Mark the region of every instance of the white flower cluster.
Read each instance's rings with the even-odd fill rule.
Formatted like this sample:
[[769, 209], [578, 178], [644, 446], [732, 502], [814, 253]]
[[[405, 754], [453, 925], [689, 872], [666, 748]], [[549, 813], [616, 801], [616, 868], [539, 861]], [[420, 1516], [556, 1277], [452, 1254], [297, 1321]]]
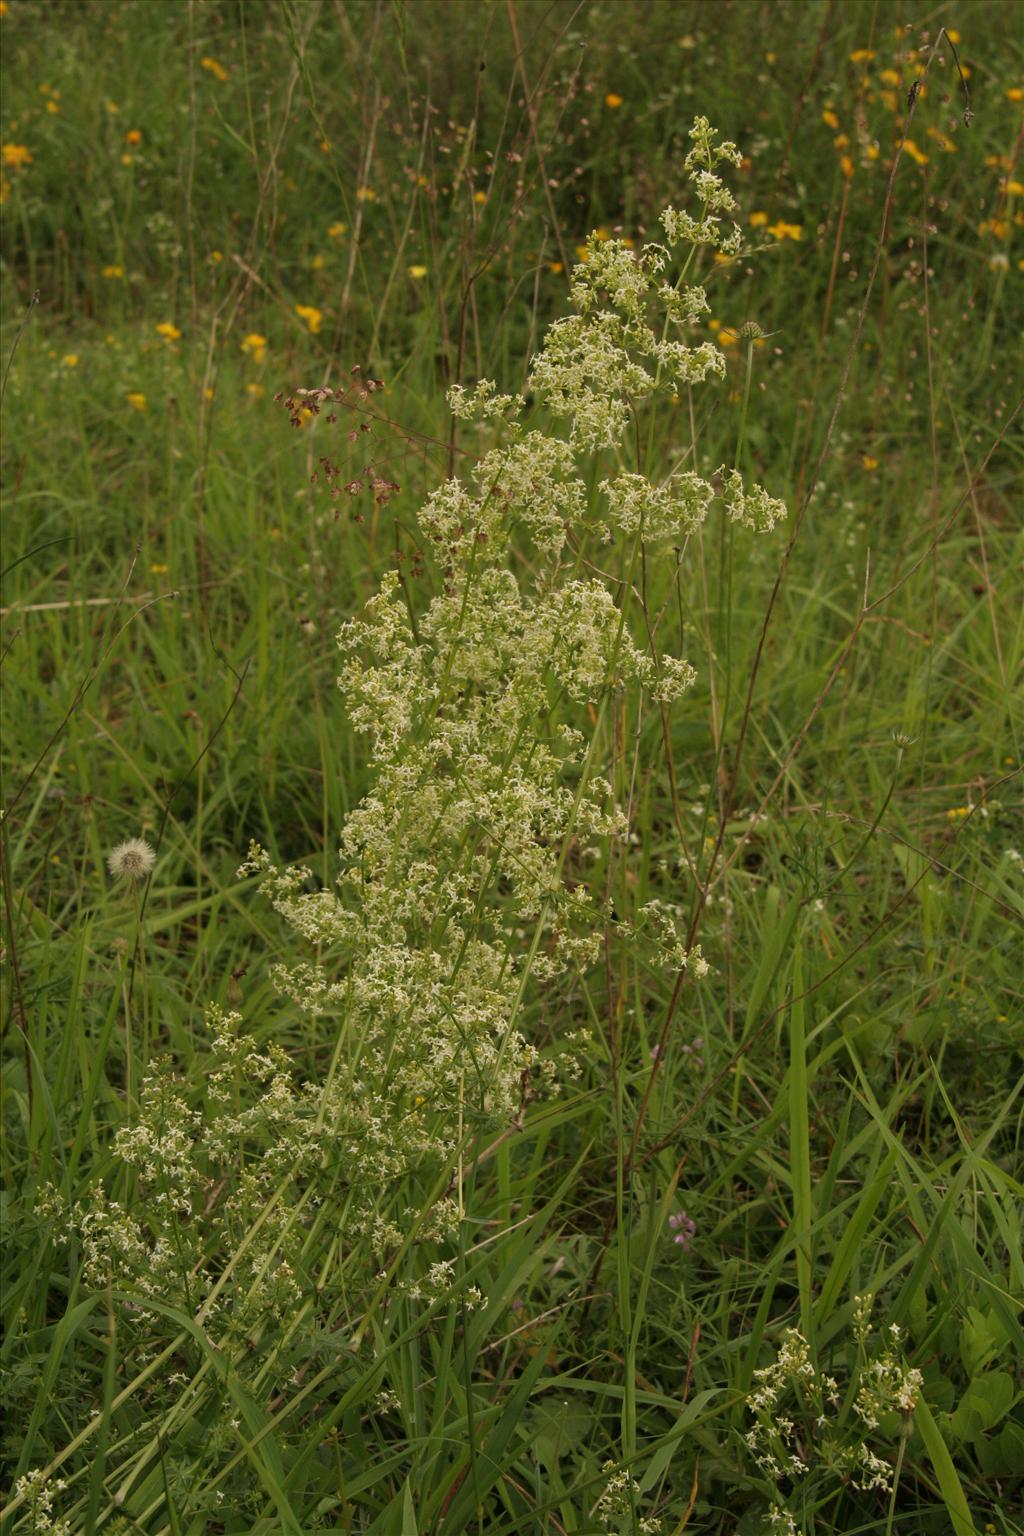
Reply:
[[585, 451], [617, 447], [638, 404], [659, 390], [671, 392], [725, 372], [724, 355], [712, 341], [691, 345], [685, 338], [686, 329], [708, 308], [704, 289], [660, 280], [677, 244], [704, 245], [729, 253], [740, 249], [741, 231], [722, 236], [721, 214], [735, 210], [735, 200], [714, 169], [723, 160], [740, 163], [735, 145], [717, 142], [706, 118], [697, 118], [690, 131], [692, 145], [684, 166], [701, 211], [699, 218], [667, 207], [661, 218], [669, 246], [653, 241], [634, 251], [627, 241], [590, 236], [583, 261], [574, 268], [569, 297], [577, 313], [552, 325], [529, 374], [529, 388], [545, 397], [554, 414], [569, 417], [571, 445]]
[[919, 1370], [906, 1367], [895, 1354], [895, 1346], [898, 1342], [898, 1335], [881, 1356], [867, 1365], [861, 1374], [860, 1385], [854, 1405], [855, 1410], [869, 1429], [877, 1428], [883, 1415], [895, 1411], [904, 1416], [912, 1414], [917, 1404], [923, 1383], [923, 1376]]
[[616, 1466], [615, 1461], [607, 1461], [602, 1469], [606, 1477], [605, 1485], [595, 1504], [594, 1515], [605, 1531], [623, 1530], [623, 1522], [629, 1519], [632, 1501], [640, 1494], [640, 1485], [625, 1469]]
[[47, 1479], [43, 1469], [38, 1469], [19, 1477], [14, 1486], [14, 1499], [25, 1504], [32, 1519], [31, 1529], [35, 1536], [71, 1536], [72, 1528], [70, 1521], [56, 1514], [54, 1508], [54, 1498], [66, 1489], [66, 1481], [62, 1478]]
[[[587, 845], [622, 833], [607, 787], [574, 742], [546, 743], [537, 732], [552, 689], [583, 706], [626, 678], [653, 679], [652, 663], [622, 632], [619, 611], [600, 582], [576, 580], [542, 593], [523, 592], [513, 572], [470, 547], [463, 552], [459, 575], [429, 605], [414, 636], [393, 576], [386, 577], [363, 618], [346, 625], [339, 638], [346, 660], [341, 680], [354, 724], [371, 734], [376, 783], [342, 829], [339, 893], [300, 892], [301, 879], [274, 870], [262, 850], [253, 849], [244, 870], [261, 872], [272, 901], [299, 932], [328, 950], [321, 968], [303, 960], [282, 977], [288, 994], [313, 1012], [336, 1007], [358, 1049], [361, 1082], [378, 1086], [381, 1125], [432, 1124], [436, 1157], [450, 1156], [462, 1126], [515, 1120], [528, 1081], [534, 1092], [550, 1084], [552, 1068], [518, 1032], [515, 1017], [526, 981], [594, 961], [601, 935], [588, 904], [565, 885], [561, 870], [568, 838]], [[538, 932], [533, 955], [517, 939], [524, 924]]]
[[709, 244], [729, 254], [741, 249], [742, 233], [734, 223], [731, 235], [723, 237], [720, 230], [720, 214], [734, 212], [737, 207], [735, 199], [714, 168], [723, 161], [739, 168], [742, 158], [735, 144], [729, 141], [716, 142], [716, 135], [707, 118], [699, 115], [690, 129], [692, 146], [687, 155], [685, 165], [693, 190], [702, 206], [701, 216], [697, 219], [669, 207], [662, 212], [662, 223], [670, 243]]
[[680, 473], [660, 485], [655, 485], [643, 475], [622, 472], [614, 480], [604, 479], [600, 488], [609, 501], [611, 523], [630, 538], [640, 534], [651, 543], [667, 540], [680, 544], [703, 523], [714, 497], [714, 486], [693, 472]]
[[[695, 682], [690, 662], [635, 642], [629, 621], [633, 582], [595, 575], [585, 543], [619, 535], [637, 556], [643, 543], [686, 542], [719, 497], [728, 516], [757, 529], [771, 528], [785, 507], [732, 474], [713, 484], [689, 470], [652, 483], [621, 439], [645, 399], [725, 372], [724, 356], [711, 341], [694, 345], [687, 332], [708, 308], [704, 290], [666, 276], [678, 239], [729, 247], [719, 224], [732, 205], [715, 167], [736, 155], [698, 118], [686, 167], [702, 211], [692, 227], [670, 209], [662, 220], [670, 245], [591, 240], [570, 290], [576, 312], [552, 325], [529, 374], [529, 391], [569, 421], [563, 436], [522, 425], [523, 397], [500, 394], [489, 380], [448, 394], [455, 417], [477, 423], [485, 445], [464, 478], [448, 478], [425, 499], [417, 524], [437, 581], [432, 595], [414, 602], [396, 572], [386, 574], [360, 614], [342, 625], [340, 684], [352, 726], [368, 738], [372, 786], [340, 829], [337, 884], [320, 890], [306, 868], [281, 869], [254, 843], [239, 874], [255, 876], [296, 941], [273, 979], [303, 1012], [331, 1022], [314, 1033], [331, 1051], [318, 1081], [300, 1083], [280, 1049], [256, 1045], [237, 1014], [209, 1013], [211, 1060], [200, 1118], [191, 1088], [164, 1062], [145, 1077], [137, 1113], [115, 1138], [115, 1152], [143, 1198], [133, 1207], [98, 1192], [74, 1211], [89, 1284], [132, 1294], [131, 1325], [155, 1331], [166, 1306], [196, 1317], [245, 1356], [251, 1334], [306, 1328], [311, 1349], [322, 1318], [350, 1310], [390, 1275], [409, 1303], [483, 1305], [449, 1256], [465, 1213], [440, 1190], [456, 1188], [459, 1160], [478, 1138], [518, 1125], [534, 1099], [557, 1092], [561, 1062], [579, 1053], [579, 1014], [561, 1004], [576, 978], [600, 960], [608, 911], [600, 860], [629, 830], [599, 761], [612, 733], [586, 730], [628, 691], [668, 706]], [[708, 969], [698, 947], [686, 948], [678, 909], [649, 904], [636, 926], [618, 924], [623, 943], [651, 939], [657, 963], [701, 977]], [[635, 1483], [613, 1469], [595, 1511], [606, 1528], [632, 1506]], [[565, 1033], [536, 1044], [525, 1021], [557, 986]], [[797, 1367], [793, 1340], [759, 1390], [778, 1395]], [[618, 460], [605, 479], [579, 455], [612, 448]], [[275, 1379], [276, 1357], [254, 1365], [262, 1386]]]
[[[837, 1380], [818, 1371], [811, 1358], [808, 1345], [797, 1329], [785, 1331], [776, 1361], [754, 1373], [755, 1387], [746, 1402], [756, 1421], [743, 1438], [759, 1470], [776, 1485], [806, 1477], [818, 1467], [826, 1478], [837, 1477], [864, 1491], [892, 1492], [893, 1463], [873, 1449], [855, 1425], [844, 1424], [838, 1413], [842, 1397]], [[880, 1431], [884, 1417], [900, 1416], [906, 1425], [918, 1402], [923, 1382], [921, 1371], [907, 1366], [897, 1355], [903, 1330], [891, 1323], [874, 1358], [867, 1358], [873, 1296], [856, 1296], [851, 1328], [861, 1360], [854, 1381], [854, 1409], [867, 1431]], [[784, 1505], [776, 1501], [766, 1515], [769, 1529], [796, 1529]]]
[[[673, 252], [661, 243], [640, 250], [594, 237], [572, 278], [574, 314], [552, 325], [533, 364], [528, 389], [570, 420], [566, 438], [522, 425], [523, 397], [499, 394], [490, 380], [449, 391], [449, 405], [458, 419], [503, 427], [464, 477], [447, 479], [427, 497], [417, 521], [441, 574], [440, 587], [413, 618], [398, 574], [387, 574], [361, 613], [341, 627], [341, 687], [354, 729], [369, 736], [374, 783], [341, 831], [339, 881], [332, 891], [309, 890], [307, 871], [277, 871], [261, 848], [253, 848], [242, 872], [259, 874], [272, 903], [305, 943], [316, 947], [274, 973], [283, 991], [308, 1013], [338, 1018], [338, 1077], [322, 1090], [317, 1119], [324, 1132], [349, 1136], [344, 1166], [348, 1217], [387, 1249], [402, 1226], [362, 1208], [357, 1190], [391, 1188], [409, 1173], [450, 1165], [461, 1141], [488, 1128], [517, 1123], [531, 1099], [556, 1089], [556, 1049], [542, 1055], [522, 1029], [527, 993], [587, 969], [600, 957], [605, 901], [569, 873], [627, 830], [587, 738], [573, 726], [552, 730], [553, 704], [582, 721], [623, 688], [641, 688], [655, 703], [671, 704], [696, 680], [688, 661], [635, 645], [626, 618], [629, 590], [583, 572], [577, 552], [585, 536], [615, 530], [629, 542], [685, 540], [705, 519], [717, 492], [695, 472], [677, 472], [660, 485], [624, 469], [601, 484], [607, 508], [595, 517], [594, 474], [578, 455], [617, 444], [632, 413], [648, 395], [724, 372], [724, 356], [712, 342], [690, 345], [686, 330], [708, 307], [705, 293], [666, 276]], [[698, 118], [686, 164], [710, 245], [720, 245], [719, 220], [733, 206], [715, 168], [737, 156]], [[707, 971], [698, 948], [687, 954], [674, 922], [645, 918], [665, 965]], [[768, 527], [760, 493], [730, 483], [729, 514]]]
[[703, 979], [710, 969], [699, 944], [687, 949], [682, 931], [686, 918], [684, 909], [679, 904], [670, 904], [658, 898], [652, 898], [639, 910], [637, 931], [650, 937], [662, 954], [664, 966], [673, 970], [687, 969], [696, 979]]
[[774, 1504], [770, 1509], [767, 1516], [767, 1529], [775, 1534], [781, 1532], [783, 1536], [798, 1536], [798, 1528], [794, 1518], [791, 1513], [780, 1506]]
[[[604, 311], [593, 314], [578, 314], [556, 321], [550, 328], [530, 374], [530, 387], [545, 398], [554, 415], [570, 417], [570, 439], [574, 447], [587, 452], [617, 445], [629, 422], [631, 405], [648, 397], [655, 389], [655, 378], [630, 351], [631, 335], [625, 321], [616, 314]], [[714, 348], [715, 361], [708, 355], [707, 370], [725, 371], [724, 356]], [[639, 341], [646, 342], [648, 355], [653, 352], [654, 335], [644, 326]]]
[[[136, 1295], [136, 1319], [153, 1321], [146, 1301], [175, 1305], [192, 1313], [202, 1306], [219, 1319], [224, 1333], [234, 1333], [255, 1322], [290, 1317], [302, 1291], [297, 1276], [305, 1225], [295, 1221], [288, 1204], [270, 1199], [276, 1185], [309, 1172], [323, 1156], [328, 1142], [335, 1156], [346, 1149], [330, 1137], [316, 1137], [316, 1095], [308, 1088], [295, 1088], [283, 1053], [274, 1048], [260, 1053], [252, 1039], [239, 1033], [240, 1015], [209, 1010], [214, 1066], [208, 1078], [204, 1115], [190, 1107], [188, 1085], [175, 1077], [165, 1063], [155, 1063], [143, 1081], [138, 1114], [115, 1137], [115, 1153], [135, 1174], [145, 1197], [138, 1216], [99, 1190], [73, 1208], [71, 1222], [82, 1243], [85, 1279], [96, 1290], [111, 1284]], [[233, 1255], [233, 1285], [215, 1305], [210, 1302], [225, 1255]], [[67, 1224], [54, 1232], [57, 1241], [68, 1237]]]
[[726, 474], [722, 497], [728, 516], [733, 520], [757, 532], [769, 532], [788, 515], [785, 502], [770, 496], [760, 485], [745, 490], [741, 475], [732, 469]]
[[495, 382], [488, 380], [480, 380], [471, 392], [459, 384], [451, 386], [447, 393], [447, 401], [453, 416], [465, 420], [484, 420], [495, 417], [508, 416], [517, 412], [524, 403], [520, 395], [497, 394]]

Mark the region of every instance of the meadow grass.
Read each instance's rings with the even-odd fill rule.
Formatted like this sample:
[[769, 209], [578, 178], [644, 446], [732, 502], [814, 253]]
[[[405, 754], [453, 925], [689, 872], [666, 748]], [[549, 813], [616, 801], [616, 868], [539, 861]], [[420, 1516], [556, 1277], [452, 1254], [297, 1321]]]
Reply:
[[[0, 18], [4, 63], [3, 412], [4, 1530], [191, 1532], [944, 1532], [1022, 1531], [1021, 846], [1021, 55], [1013, 7], [976, 1], [919, 16], [893, 4], [81, 4], [7, 0]], [[221, 1118], [259, 1108], [269, 1085], [234, 1058], [229, 1103], [217, 1097], [214, 1007], [295, 1082], [331, 1082], [343, 1034], [281, 995], [270, 971], [298, 957], [295, 937], [238, 868], [252, 840], [331, 887], [340, 829], [376, 782], [367, 743], [345, 718], [335, 634], [395, 567], [414, 616], [444, 582], [416, 513], [450, 468], [493, 446], [491, 427], [452, 426], [445, 389], [485, 377], [518, 391], [588, 234], [656, 239], [661, 208], [686, 206], [686, 130], [699, 112], [739, 146], [740, 256], [695, 264], [712, 306], [697, 331], [726, 353], [726, 377], [670, 401], [644, 445], [644, 471], [733, 464], [789, 504], [788, 522], [756, 542], [712, 519], [684, 549], [637, 560], [630, 628], [697, 666], [696, 686], [664, 712], [625, 689], [590, 711], [552, 697], [547, 723], [580, 726], [630, 823], [627, 844], [589, 869], [568, 840], [557, 869], [589, 889], [604, 941], [600, 964], [524, 993], [519, 1028], [547, 1056], [581, 1029], [577, 1076], [485, 1135], [467, 1120], [453, 1164], [370, 1192], [388, 1236], [358, 1230], [343, 1169], [329, 1189], [278, 1180], [222, 1243], [210, 1215], [274, 1141], [264, 1120], [180, 1221], [185, 1275], [208, 1263], [243, 1321], [95, 1277], [86, 1220], [107, 1194], [146, 1225], [162, 1192], [114, 1149], [145, 1117], [145, 1073], [168, 1060], [199, 1156]], [[698, 984], [616, 937], [657, 899], [699, 940], [711, 972]], [[109, 850], [141, 835], [158, 855], [144, 888], [110, 879]], [[336, 425], [274, 397], [327, 383], [349, 392]], [[795, 1389], [793, 1328], [807, 1344], [818, 1401]], [[629, 550], [583, 548], [622, 592]], [[866, 1443], [886, 1468], [872, 1488], [850, 1460]], [[448, 1194], [459, 1217], [445, 1247], [429, 1225]], [[907, 126], [909, 88], [947, 26]], [[358, 489], [330, 499], [321, 457]], [[510, 563], [531, 575], [535, 554], [518, 540]], [[870, 1383], [890, 1394], [866, 1429]], [[912, 1411], [891, 1406], [915, 1370]], [[293, 1303], [280, 1260], [302, 1277]]]

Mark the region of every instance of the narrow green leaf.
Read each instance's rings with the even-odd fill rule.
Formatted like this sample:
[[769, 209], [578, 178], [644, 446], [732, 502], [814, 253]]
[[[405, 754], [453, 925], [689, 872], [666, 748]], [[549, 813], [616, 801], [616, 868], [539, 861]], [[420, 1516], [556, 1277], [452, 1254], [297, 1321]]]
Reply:
[[918, 1402], [914, 1417], [915, 1424], [921, 1434], [952, 1524], [953, 1536], [976, 1536], [976, 1528], [958, 1475], [946, 1443], [926, 1401], [921, 1397]]

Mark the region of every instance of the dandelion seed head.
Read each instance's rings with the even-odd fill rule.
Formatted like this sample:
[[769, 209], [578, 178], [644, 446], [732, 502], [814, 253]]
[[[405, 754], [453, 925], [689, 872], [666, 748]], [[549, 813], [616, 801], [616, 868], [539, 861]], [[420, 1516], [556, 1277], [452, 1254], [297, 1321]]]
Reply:
[[108, 870], [113, 878], [131, 884], [135, 884], [147, 878], [155, 866], [156, 856], [151, 846], [142, 838], [131, 838], [120, 843], [109, 853], [107, 860]]

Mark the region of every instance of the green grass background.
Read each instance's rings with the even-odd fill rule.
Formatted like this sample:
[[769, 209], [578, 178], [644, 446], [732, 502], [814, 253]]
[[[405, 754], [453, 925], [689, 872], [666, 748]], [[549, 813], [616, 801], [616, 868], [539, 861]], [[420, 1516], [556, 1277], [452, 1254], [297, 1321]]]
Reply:
[[[914, 1430], [894, 1512], [848, 1490], [798, 1512], [805, 1530], [1018, 1531], [1023, 1450], [1020, 1210], [1022, 720], [1020, 344], [1024, 271], [1020, 12], [1006, 5], [490, 3], [6, 3], [3, 14], [3, 625], [5, 863], [5, 1460], [13, 1476], [58, 1457], [98, 1417], [103, 1429], [63, 1463], [70, 1530], [592, 1531], [603, 1462], [627, 1462], [668, 1531], [759, 1531], [769, 1495], [741, 1453], [742, 1395], [784, 1323], [809, 1325], [824, 1359], [844, 1348], [854, 1292], [876, 1288], [924, 1372], [933, 1432]], [[32, 1210], [48, 1179], [80, 1198], [108, 1174], [128, 1066], [117, 1013], [134, 910], [105, 874], [105, 853], [125, 835], [159, 840], [159, 868], [147, 900], [144, 990], [153, 1048], [170, 1049], [201, 1092], [207, 1004], [242, 1007], [248, 1028], [316, 1074], [330, 1045], [276, 997], [268, 971], [286, 936], [234, 872], [251, 838], [331, 879], [337, 829], [366, 786], [364, 755], [336, 700], [334, 631], [373, 589], [446, 463], [448, 382], [485, 376], [516, 389], [544, 324], [565, 311], [567, 265], [592, 227], [650, 237], [661, 206], [682, 200], [686, 126], [701, 111], [746, 154], [735, 184], [750, 253], [703, 273], [718, 330], [759, 322], [743, 467], [796, 507], [808, 485], [849, 363], [841, 414], [767, 633], [724, 851], [749, 835], [701, 935], [715, 975], [687, 998], [683, 1035], [704, 1040], [702, 1067], [675, 1051], [644, 1131], [651, 1151], [589, 1301], [584, 1301], [669, 987], [641, 976], [622, 999], [626, 1087], [611, 1093], [603, 988], [585, 1000], [597, 1043], [586, 1083], [478, 1181], [479, 1220], [531, 1209], [537, 1220], [497, 1247], [482, 1284], [497, 1300], [441, 1373], [437, 1339], [380, 1323], [403, 1415], [382, 1429], [356, 1372], [259, 1439], [283, 1457], [283, 1498], [205, 1504], [201, 1416], [165, 1448], [142, 1387], [126, 1396], [103, 1305], [85, 1313], [73, 1255], [52, 1247]], [[785, 531], [736, 553], [728, 607], [710, 542], [705, 581], [686, 573], [679, 620], [702, 681], [671, 719], [679, 790], [698, 853], [719, 828], [710, 680], [728, 767]], [[363, 493], [334, 506], [310, 480], [323, 451], [365, 468], [364, 444], [290, 424], [276, 393], [352, 377], [383, 378], [373, 464], [402, 488], [382, 511]], [[674, 841], [665, 782], [646, 779], [624, 905], [671, 891]], [[918, 105], [886, 218], [886, 181], [918, 55], [943, 23], [957, 33], [974, 115], [968, 127], [948, 46]], [[729, 378], [696, 401], [705, 463], [731, 461], [742, 409], [744, 350], [729, 344]], [[668, 1240], [660, 1203], [674, 1176], [699, 1233], [686, 1256]], [[850, 345], [879, 240], [879, 271], [856, 349]], [[683, 401], [657, 452], [665, 463], [689, 421]], [[520, 1336], [507, 1326], [511, 1299], [543, 1320]], [[867, 578], [873, 607], [850, 646]], [[752, 837], [747, 819], [782, 775]]]

